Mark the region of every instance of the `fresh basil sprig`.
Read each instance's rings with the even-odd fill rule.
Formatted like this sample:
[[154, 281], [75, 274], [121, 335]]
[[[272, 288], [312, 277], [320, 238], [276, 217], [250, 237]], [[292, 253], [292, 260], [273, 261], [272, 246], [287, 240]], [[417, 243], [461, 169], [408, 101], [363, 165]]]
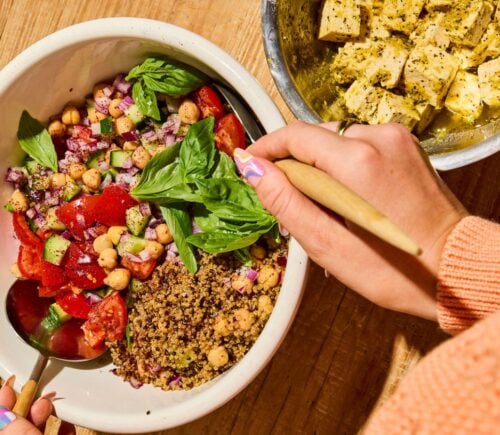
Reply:
[[156, 97], [155, 92], [163, 93], [173, 97], [179, 97], [188, 94], [203, 84], [205, 80], [200, 73], [187, 66], [172, 62], [169, 60], [156, 57], [152, 57], [147, 59], [141, 64], [133, 68], [126, 77], [126, 80], [135, 80], [132, 90], [132, 97], [139, 108], [144, 114], [157, 120], [161, 119]]
[[45, 127], [25, 110], [23, 110], [18, 127], [17, 136], [18, 140], [21, 147], [30, 157], [41, 165], [54, 171], [57, 172], [58, 168], [57, 154], [50, 135]]

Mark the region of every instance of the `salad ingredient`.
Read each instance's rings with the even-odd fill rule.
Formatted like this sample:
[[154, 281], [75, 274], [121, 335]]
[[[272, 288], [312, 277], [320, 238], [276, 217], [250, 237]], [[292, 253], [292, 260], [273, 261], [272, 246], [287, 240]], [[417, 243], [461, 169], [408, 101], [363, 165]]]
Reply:
[[63, 110], [61, 117], [62, 122], [66, 125], [72, 125], [79, 124], [80, 122], [80, 114], [77, 108], [72, 105], [67, 105]]
[[66, 316], [71, 317], [82, 319], [87, 319], [91, 308], [90, 304], [82, 294], [76, 294], [72, 292], [68, 292], [61, 295], [56, 295], [56, 300], [57, 304], [52, 304], [59, 307]]
[[37, 280], [41, 280], [42, 274], [42, 267], [41, 258], [43, 247], [41, 243], [38, 245], [21, 245], [19, 249], [17, 263], [20, 272], [23, 277], [29, 279]]
[[50, 123], [48, 127], [48, 132], [51, 137], [58, 137], [63, 136], [66, 132], [66, 126], [61, 121], [57, 120], [55, 120]]
[[157, 259], [162, 255], [164, 251], [164, 246], [160, 243], [155, 241], [147, 240], [145, 248], [146, 250], [150, 255], [153, 259]]
[[173, 237], [171, 232], [167, 224], [160, 224], [155, 229], [157, 241], [165, 245], [172, 242], [173, 241]]
[[189, 99], [185, 99], [180, 105], [178, 111], [179, 109], [179, 114], [181, 122], [187, 124], [192, 124], [196, 122], [200, 119], [201, 112], [197, 105], [193, 101]]
[[147, 164], [151, 158], [151, 154], [142, 146], [138, 146], [133, 150], [132, 157], [132, 161], [136, 167], [137, 166], [140, 169], [144, 169]]
[[117, 266], [118, 254], [116, 250], [112, 248], [105, 248], [99, 255], [98, 262], [99, 266], [108, 270], [113, 269]]
[[16, 212], [12, 214], [13, 228], [16, 236], [20, 241], [22, 245], [33, 246], [37, 246], [40, 244], [40, 240], [31, 230], [29, 226], [23, 213], [18, 213]]
[[126, 218], [125, 213], [127, 209], [138, 204], [129, 194], [125, 189], [115, 184], [105, 188], [103, 192], [99, 197], [96, 209], [96, 220], [105, 225], [110, 226], [124, 226], [126, 223]]
[[151, 258], [146, 260], [140, 261], [133, 261], [136, 260], [132, 257], [125, 255], [121, 261], [121, 265], [129, 271], [130, 271], [132, 277], [140, 280], [144, 280], [149, 278], [153, 272], [155, 268], [157, 263], [155, 259]]
[[12, 194], [10, 199], [6, 206], [7, 210], [13, 212], [25, 212], [28, 208], [28, 201], [26, 195], [16, 188]]
[[84, 184], [89, 190], [94, 192], [99, 190], [102, 181], [101, 177], [101, 173], [96, 169], [95, 168], [91, 168], [84, 172], [82, 176], [82, 180]]
[[93, 248], [95, 252], [99, 254], [103, 252], [105, 249], [112, 248], [113, 244], [107, 233], [105, 234], [100, 235], [94, 239], [93, 244]]
[[43, 259], [57, 266], [61, 265], [64, 257], [71, 243], [70, 241], [57, 234], [54, 234], [45, 241], [43, 255]]
[[49, 333], [55, 331], [62, 324], [66, 322], [71, 319], [71, 316], [67, 313], [64, 310], [58, 303], [54, 303], [49, 306], [49, 310], [47, 315], [43, 319], [41, 322], [41, 326]]
[[93, 290], [103, 286], [106, 274], [102, 268], [98, 265], [96, 257], [88, 253], [89, 247], [84, 244], [79, 246], [77, 243], [71, 243], [64, 266], [64, 270], [69, 280], [76, 286], [81, 289], [89, 290]]
[[220, 119], [217, 124], [215, 131], [215, 141], [218, 149], [226, 153], [227, 155], [232, 156], [236, 148], [245, 148], [245, 133], [242, 125], [235, 115], [233, 113], [229, 113]]
[[70, 201], [78, 195], [79, 195], [82, 190], [82, 188], [77, 184], [73, 182], [67, 182], [64, 187], [63, 189], [62, 198], [64, 201]]
[[110, 226], [107, 232], [109, 238], [115, 246], [119, 243], [121, 235], [127, 231], [127, 227], [125, 226]]
[[126, 225], [128, 229], [134, 236], [138, 236], [142, 234], [148, 223], [150, 219], [150, 215], [146, 215], [142, 213], [139, 205], [126, 209]]
[[84, 230], [93, 225], [97, 217], [97, 206], [100, 200], [100, 195], [90, 195], [88, 196], [82, 196], [77, 199], [62, 205], [57, 209], [56, 214], [59, 219], [73, 236], [80, 240], [84, 240]]
[[123, 290], [128, 287], [131, 276], [131, 274], [129, 270], [125, 268], [117, 268], [109, 272], [103, 283], [116, 290]]
[[58, 231], [63, 231], [67, 228], [66, 227], [62, 222], [61, 223], [57, 216], [57, 208], [59, 207], [53, 207], [49, 209], [48, 210], [46, 214], [46, 225], [48, 229]]
[[224, 108], [222, 103], [215, 91], [209, 86], [205, 85], [193, 93], [193, 99], [196, 104], [201, 112], [202, 118], [215, 117], [213, 118], [217, 119], [224, 114]]
[[36, 119], [32, 118], [28, 112], [25, 109], [22, 113], [18, 129], [17, 135], [20, 146], [30, 157], [41, 165], [54, 171], [57, 172], [57, 154], [51, 138], [47, 130]]

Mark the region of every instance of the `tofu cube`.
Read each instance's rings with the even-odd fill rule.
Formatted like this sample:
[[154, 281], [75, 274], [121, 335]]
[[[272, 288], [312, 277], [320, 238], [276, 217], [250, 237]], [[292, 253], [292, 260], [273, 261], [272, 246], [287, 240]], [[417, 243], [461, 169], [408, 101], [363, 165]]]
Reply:
[[443, 9], [446, 9], [452, 6], [456, 3], [456, 0], [427, 0], [425, 7], [427, 11], [431, 11]]
[[409, 37], [415, 45], [432, 45], [445, 50], [449, 47], [450, 41], [442, 24], [445, 16], [445, 14], [441, 12], [433, 12], [426, 15], [419, 23], [415, 29], [410, 35]]
[[493, 7], [488, 1], [474, 0], [457, 2], [451, 10], [447, 12], [443, 21], [443, 26], [447, 34], [451, 41], [459, 45], [474, 46], [478, 44], [490, 21], [493, 11]]
[[421, 103], [415, 104], [415, 110], [418, 112], [420, 120], [416, 124], [414, 129], [417, 134], [421, 134], [430, 124], [438, 112], [433, 106], [428, 103]]
[[372, 38], [381, 39], [391, 37], [390, 31], [386, 29], [381, 16], [380, 15], [382, 11], [383, 0], [379, 0], [378, 2], [371, 0], [362, 0], [361, 5], [361, 21], [360, 40], [364, 40], [366, 38]]
[[360, 36], [361, 15], [360, 14], [360, 5], [359, 1], [353, 0], [325, 0], [321, 15], [319, 34], [319, 39], [328, 41], [341, 42], [356, 38]]
[[457, 72], [455, 79], [449, 89], [445, 102], [445, 107], [450, 111], [465, 119], [467, 122], [471, 123], [481, 115], [482, 109], [482, 104], [479, 86], [479, 80], [477, 75], [461, 70]]
[[451, 53], [460, 61], [460, 68], [464, 69], [468, 69], [476, 67], [483, 62], [488, 57], [497, 57], [499, 54], [500, 37], [498, 31], [498, 24], [494, 23], [490, 23], [486, 31], [483, 35], [479, 43], [474, 48], [463, 46], [452, 46]]
[[489, 43], [487, 49], [486, 47], [485, 53], [486, 57], [495, 58], [500, 56], [500, 22], [494, 22], [490, 23], [485, 34]]
[[399, 32], [409, 35], [415, 28], [425, 3], [425, 0], [385, 0], [384, 3], [382, 15], [384, 19], [384, 23], [387, 29]]
[[362, 79], [354, 81], [344, 95], [346, 107], [350, 112], [364, 122], [368, 122], [370, 124], [374, 124], [378, 123], [378, 118], [377, 113], [379, 104], [385, 91], [383, 89], [373, 86], [367, 81], [367, 80]]
[[500, 58], [496, 58], [480, 65], [478, 68], [478, 73], [480, 94], [483, 101], [485, 103], [491, 107], [500, 107]]
[[368, 60], [374, 56], [376, 52], [376, 47], [373, 41], [368, 40], [365, 42], [347, 42], [344, 46], [340, 48], [332, 63], [331, 70], [335, 82], [345, 84], [350, 83], [364, 75], [363, 71], [364, 71]]
[[385, 88], [390, 89], [396, 87], [399, 81], [410, 52], [410, 48], [400, 39], [395, 37], [376, 42], [376, 50], [377, 54], [366, 63], [365, 75], [368, 80], [373, 83], [379, 83]]
[[453, 81], [458, 70], [458, 60], [454, 57], [443, 50], [432, 46], [426, 47], [415, 47], [410, 54], [405, 66], [403, 74], [403, 80], [405, 89], [413, 98], [419, 102], [426, 101], [436, 108], [441, 108], [445, 97], [449, 87]]
[[394, 94], [389, 91], [384, 91], [384, 92], [378, 106], [377, 113], [377, 123], [383, 123], [396, 122], [406, 126], [411, 130], [419, 120], [419, 114], [413, 107], [413, 103], [402, 96]]

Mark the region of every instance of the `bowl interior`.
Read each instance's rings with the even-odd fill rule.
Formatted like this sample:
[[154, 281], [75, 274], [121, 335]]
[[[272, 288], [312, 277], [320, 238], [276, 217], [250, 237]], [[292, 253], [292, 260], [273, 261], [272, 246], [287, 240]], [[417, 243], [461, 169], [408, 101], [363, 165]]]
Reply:
[[[284, 123], [278, 109], [253, 77], [225, 52], [198, 36], [174, 26], [149, 20], [117, 18], [84, 23], [48, 36], [21, 54], [0, 72], [0, 145], [3, 158], [0, 162], [0, 174], [5, 174], [6, 168], [19, 162], [22, 156], [16, 141], [16, 132], [21, 112], [25, 109], [38, 120], [46, 121], [49, 116], [59, 112], [67, 101], [81, 101], [97, 82], [128, 70], [151, 54], [162, 54], [197, 67], [209, 75], [227, 82], [239, 91], [254, 111], [267, 131], [281, 127]], [[292, 240], [289, 255], [289, 263], [282, 289], [273, 313], [260, 337], [244, 359], [230, 370], [209, 383], [187, 392], [167, 392], [147, 386], [137, 390], [110, 373], [109, 360], [103, 359], [81, 365], [63, 365], [56, 361], [50, 362], [41, 382], [42, 391], [56, 391], [61, 400], [56, 401], [56, 411], [61, 418], [80, 425], [104, 431], [127, 433], [161, 430], [193, 420], [220, 406], [244, 388], [268, 362], [279, 345], [292, 321], [301, 296], [307, 264], [307, 257], [297, 243]], [[13, 281], [9, 267], [16, 260], [17, 242], [13, 237], [9, 214], [1, 210], [0, 215], [0, 226], [3, 232], [0, 242], [1, 261], [0, 268], [0, 306], [0, 376], [16, 373], [18, 390], [28, 377], [36, 358], [36, 352], [26, 345], [16, 336], [7, 322], [4, 310], [6, 290]], [[6, 183], [0, 183], [0, 203], [4, 203], [12, 191]]]

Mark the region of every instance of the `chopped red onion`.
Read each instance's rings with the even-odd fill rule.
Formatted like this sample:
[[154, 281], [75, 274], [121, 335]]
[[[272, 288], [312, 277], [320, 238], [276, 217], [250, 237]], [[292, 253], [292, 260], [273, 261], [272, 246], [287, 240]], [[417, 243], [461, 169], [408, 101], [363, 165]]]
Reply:
[[111, 146], [110, 145], [106, 140], [102, 140], [97, 142], [97, 149], [102, 150], [107, 149]]
[[166, 122], [162, 125], [162, 128], [165, 132], [165, 134], [172, 134], [176, 135], [180, 127], [181, 123], [180, 116], [177, 114], [173, 114], [168, 117]]
[[114, 87], [110, 86], [106, 86], [106, 87], [102, 89], [103, 92], [106, 97], [111, 97], [114, 91]]
[[253, 269], [249, 269], [246, 275], [246, 277], [252, 281], [255, 281], [257, 279], [258, 273], [257, 271]]
[[169, 386], [174, 386], [178, 385], [181, 381], [182, 380], [181, 376], [177, 376], [175, 377], [169, 382]]
[[142, 134], [142, 138], [149, 141], [153, 141], [157, 139], [157, 138], [156, 134], [154, 130], [149, 130]]
[[164, 368], [161, 365], [157, 364], [156, 364], [151, 367], [150, 368], [150, 372], [154, 374], [159, 373]]
[[129, 233], [125, 233], [121, 235], [120, 239], [120, 243], [125, 243], [129, 240], [130, 236], [130, 234]]
[[121, 137], [127, 141], [134, 141], [138, 140], [139, 136], [137, 130], [130, 130], [132, 131], [122, 133]]
[[123, 111], [125, 110], [133, 104], [133, 99], [129, 96], [125, 96], [122, 101], [118, 104], [118, 108]]
[[148, 240], [156, 240], [157, 238], [157, 234], [154, 228], [147, 227], [145, 231], [145, 239]]
[[[118, 76], [115, 80], [113, 84], [115, 86], [116, 90], [124, 94], [127, 94], [130, 90], [132, 83], [128, 81], [125, 80], [119, 76]], [[118, 79], [118, 77], [120, 77], [120, 79]]]
[[6, 182], [19, 184], [26, 179], [26, 175], [22, 169], [17, 167], [10, 167], [12, 168], [8, 168], [7, 175], [6, 173], [5, 180]]
[[86, 292], [85, 295], [86, 302], [91, 306], [99, 303], [102, 301], [102, 298], [96, 294], [92, 292]]
[[132, 159], [129, 157], [123, 161], [122, 166], [124, 169], [128, 169], [132, 168], [134, 164], [133, 163]]
[[144, 249], [141, 251], [140, 251], [138, 255], [142, 262], [143, 261], [147, 261], [151, 259], [151, 254], [148, 250]]
[[97, 163], [97, 169], [98, 167], [99, 171], [104, 172], [108, 170], [109, 168], [109, 163], [104, 159]]
[[150, 204], [147, 202], [143, 202], [139, 204], [139, 208], [142, 215], [145, 216], [149, 216], [151, 215], [151, 211]]
[[112, 178], [111, 174], [107, 174], [101, 184], [101, 188], [104, 189], [110, 185], [113, 181], [113, 176]]
[[243, 286], [237, 289], [237, 291], [238, 293], [243, 294], [245, 293], [245, 287]]
[[173, 252], [171, 251], [167, 251], [166, 256], [166, 261], [168, 262], [173, 261], [177, 259], [177, 255]]
[[164, 143], [165, 141], [166, 146], [170, 146], [175, 144], [176, 142], [176, 136], [173, 134], [165, 134], [164, 139]]
[[222, 283], [227, 287], [231, 287], [231, 279], [229, 277], [225, 277], [223, 278], [222, 279]]
[[137, 263], [141, 263], [144, 261], [141, 257], [128, 252], [126, 252], [125, 255], [127, 259], [133, 262]]
[[132, 176], [135, 175], [140, 172], [140, 169], [135, 166], [132, 166], [132, 167], [126, 170], [127, 174], [132, 175]]
[[82, 227], [86, 225], [85, 218], [81, 213], [77, 213], [76, 216], [77, 223]]
[[106, 97], [95, 98], [95, 110], [106, 115], [110, 114], [109, 113], [109, 107], [111, 100], [110, 98]]
[[101, 135], [101, 126], [100, 122], [96, 122], [91, 124], [92, 135], [97, 136]]
[[39, 228], [44, 228], [46, 224], [46, 222], [44, 216], [39, 214], [39, 215], [36, 216], [34, 220], [35, 225]]
[[97, 238], [99, 235], [96, 228], [95, 227], [91, 227], [87, 229], [88, 234], [93, 238]]
[[117, 174], [115, 179], [116, 183], [127, 190], [129, 190], [131, 185], [136, 181], [135, 176], [132, 175], [124, 172]]
[[82, 122], [81, 120], [82, 125], [87, 126], [85, 127], [90, 127], [91, 122], [90, 121], [88, 117], [87, 116], [83, 116], [85, 117], [82, 117]]
[[277, 262], [279, 266], [284, 267], [287, 265], [287, 257], [285, 256], [280, 256], [277, 258]]
[[167, 105], [167, 110], [171, 113], [177, 113], [180, 105], [180, 100], [179, 100], [167, 95], [165, 96]]
[[26, 216], [31, 219], [34, 219], [36, 215], [36, 210], [33, 208], [31, 208], [26, 211]]
[[[50, 206], [55, 206], [60, 204], [60, 198], [57, 196], [52, 196], [50, 197], [45, 199], [44, 204]], [[47, 191], [46, 193], [48, 193]]]
[[70, 240], [72, 238], [72, 234], [67, 230], [65, 230], [65, 232], [64, 230], [62, 234], [61, 232], [61, 236], [67, 240]]
[[176, 254], [178, 254], [178, 250], [176, 245], [174, 241], [167, 246], [167, 250]]
[[142, 387], [143, 385], [143, 383], [135, 378], [133, 377], [132, 377], [129, 382], [130, 384], [134, 389], [138, 389]]
[[91, 257], [87, 254], [84, 254], [79, 257], [77, 261], [77, 264], [90, 264], [92, 261]]

